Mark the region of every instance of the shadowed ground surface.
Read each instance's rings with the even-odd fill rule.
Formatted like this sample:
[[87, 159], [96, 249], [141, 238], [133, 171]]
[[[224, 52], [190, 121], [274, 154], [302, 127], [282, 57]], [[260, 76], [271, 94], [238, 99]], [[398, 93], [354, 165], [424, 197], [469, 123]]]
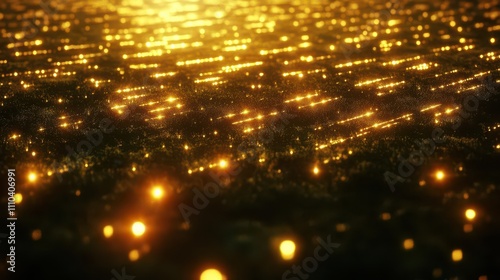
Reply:
[[[45, 279], [112, 279], [124, 269], [136, 279], [198, 279], [206, 268], [216, 268], [228, 279], [500, 279], [498, 200], [500, 152], [499, 78], [500, 3], [496, 1], [348, 1], [123, 1], [6, 1], [0, 3], [0, 161], [2, 180], [1, 206], [7, 208], [7, 168], [16, 168], [16, 274], [7, 271], [9, 264], [0, 261], [0, 271], [13, 279], [32, 275]], [[320, 239], [341, 245], [306, 273], [303, 261], [314, 255]], [[292, 261], [281, 258], [279, 244], [289, 238], [297, 247]], [[130, 227], [138, 220], [147, 227], [143, 236], [134, 236]], [[165, 193], [159, 200], [150, 194], [156, 185]], [[6, 239], [0, 239], [2, 257], [8, 253]], [[304, 274], [284, 272], [299, 264]]]

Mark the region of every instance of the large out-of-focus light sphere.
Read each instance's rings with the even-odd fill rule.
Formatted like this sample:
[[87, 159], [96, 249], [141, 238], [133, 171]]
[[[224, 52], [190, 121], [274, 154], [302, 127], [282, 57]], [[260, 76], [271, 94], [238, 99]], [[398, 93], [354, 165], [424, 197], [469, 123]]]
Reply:
[[108, 225], [103, 228], [103, 233], [106, 238], [110, 238], [113, 234], [114, 230], [112, 226], [110, 225]]
[[452, 251], [452, 260], [456, 262], [461, 261], [463, 257], [463, 253], [462, 250], [458, 249]]
[[208, 269], [204, 271], [203, 271], [200, 276], [200, 280], [224, 280], [224, 277], [221, 272], [216, 269]]
[[146, 228], [144, 224], [141, 222], [135, 222], [132, 226], [132, 233], [136, 236], [142, 236], [145, 232]]
[[280, 245], [280, 249], [281, 257], [285, 260], [290, 260], [294, 258], [296, 247], [295, 243], [291, 240], [283, 240]]
[[476, 217], [476, 214], [475, 210], [471, 209], [467, 209], [465, 212], [465, 215], [467, 219], [472, 220]]

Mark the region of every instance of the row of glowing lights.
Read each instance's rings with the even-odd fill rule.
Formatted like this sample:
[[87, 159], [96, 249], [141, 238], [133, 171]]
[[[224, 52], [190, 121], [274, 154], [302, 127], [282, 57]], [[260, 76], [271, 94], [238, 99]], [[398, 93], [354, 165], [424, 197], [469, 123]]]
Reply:
[[[279, 249], [283, 260], [293, 260], [296, 249], [296, 245], [294, 241], [288, 239], [281, 242]], [[200, 280], [218, 280], [227, 279], [220, 271], [214, 268], [210, 268], [202, 272], [200, 276]], [[141, 221], [135, 221], [131, 226], [131, 232], [136, 237], [140, 237], [144, 235], [147, 229], [145, 224]], [[161, 200], [165, 195], [164, 187], [159, 185], [154, 185], [150, 190], [151, 197], [156, 200]], [[461, 249], [454, 249], [451, 254], [452, 260], [456, 262], [463, 260], [463, 253]], [[115, 229], [110, 225], [103, 226], [103, 235], [107, 238], [112, 238]], [[472, 222], [476, 217], [476, 210], [469, 208], [464, 211], [465, 218]], [[403, 243], [403, 248], [406, 250], [410, 250], [414, 248], [414, 239], [405, 239]], [[140, 257], [140, 252], [134, 249], [129, 252], [129, 261], [137, 261]], [[440, 181], [444, 180], [446, 176], [445, 172], [439, 169], [435, 174], [435, 178]], [[27, 177], [29, 182], [34, 183], [37, 179], [37, 174], [34, 172], [29, 172]], [[41, 238], [41, 232], [37, 230], [33, 232], [33, 238], [37, 239], [37, 240]], [[228, 165], [227, 161], [221, 159], [219, 166], [225, 169]], [[15, 195], [16, 203], [21, 203], [22, 199], [22, 195], [19, 193]], [[315, 166], [312, 171], [317, 176], [320, 172], [319, 167]], [[384, 213], [381, 218], [385, 220], [390, 219], [390, 214]], [[463, 227], [466, 232], [471, 232], [471, 225], [467, 225]]]

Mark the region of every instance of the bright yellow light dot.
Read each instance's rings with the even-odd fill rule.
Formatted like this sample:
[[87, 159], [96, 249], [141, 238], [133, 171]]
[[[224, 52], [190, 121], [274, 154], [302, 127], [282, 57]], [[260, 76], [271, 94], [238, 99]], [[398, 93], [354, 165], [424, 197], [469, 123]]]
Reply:
[[476, 217], [476, 214], [475, 210], [471, 209], [467, 209], [465, 212], [465, 215], [467, 219], [472, 220]]
[[293, 259], [295, 253], [296, 247], [295, 243], [293, 241], [289, 240], [284, 240], [280, 245], [280, 249], [281, 257], [285, 260], [289, 260]]
[[452, 260], [456, 262], [461, 261], [463, 257], [463, 255], [462, 250], [458, 249], [452, 251]]
[[315, 175], [319, 174], [319, 170], [320, 171], [318, 167], [314, 167], [313, 172]]
[[216, 269], [208, 269], [204, 271], [203, 271], [200, 276], [200, 280], [223, 280], [224, 278], [220, 271], [219, 271]]
[[445, 173], [442, 171], [437, 171], [435, 177], [436, 175], [436, 179], [439, 180], [443, 180], [445, 176]]
[[23, 198], [22, 194], [18, 193], [17, 192], [14, 196], [15, 200], [15, 203], [18, 204], [22, 202]]
[[140, 255], [138, 250], [131, 250], [129, 253], [129, 260], [131, 261], [135, 261], [139, 259]]
[[225, 160], [220, 160], [219, 163], [219, 167], [224, 168], [226, 168], [228, 166], [228, 162]]
[[491, 38], [490, 41], [491, 43], [495, 43], [496, 39], [495, 41], [495, 38]]
[[37, 180], [37, 176], [36, 173], [32, 172], [31, 171], [28, 175], [28, 178], [29, 182], [35, 182]]
[[413, 249], [414, 245], [414, 243], [413, 239], [405, 239], [403, 245], [404, 249], [408, 250]]
[[164, 195], [164, 191], [162, 187], [160, 186], [156, 186], [152, 188], [151, 193], [152, 197], [155, 199], [161, 199]]
[[141, 222], [135, 222], [132, 226], [132, 233], [136, 236], [142, 236], [145, 232], [146, 228], [144, 224]]
[[112, 226], [110, 225], [108, 225], [103, 228], [103, 233], [106, 238], [110, 238], [113, 234], [114, 230]]
[[184, 149], [187, 150], [189, 149], [189, 147], [186, 143], [186, 145], [184, 145]]

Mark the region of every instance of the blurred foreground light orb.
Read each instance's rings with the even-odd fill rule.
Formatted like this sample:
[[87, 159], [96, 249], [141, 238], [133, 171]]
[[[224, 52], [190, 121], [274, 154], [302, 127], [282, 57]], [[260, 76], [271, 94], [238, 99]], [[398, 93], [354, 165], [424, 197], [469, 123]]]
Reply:
[[435, 175], [437, 180], [441, 180], [440, 181], [444, 179], [445, 177], [445, 173], [443, 171], [439, 170], [440, 171], [437, 171]]
[[208, 269], [204, 271], [203, 271], [200, 276], [200, 280], [224, 280], [224, 278], [220, 271], [219, 271], [216, 269]]
[[154, 186], [151, 190], [151, 196], [155, 199], [159, 200], [160, 199], [164, 196], [164, 191], [162, 187], [160, 186]]
[[106, 238], [110, 238], [113, 234], [114, 230], [112, 226], [110, 225], [108, 225], [103, 228], [103, 233]]
[[132, 226], [132, 233], [136, 236], [142, 236], [145, 232], [146, 228], [144, 224], [141, 222], [135, 222]]
[[129, 260], [131, 261], [135, 261], [139, 259], [140, 255], [138, 250], [131, 250], [129, 253]]
[[476, 211], [472, 209], [468, 209], [465, 211], [465, 215], [468, 220], [473, 220], [476, 216]]
[[316, 165], [313, 169], [313, 173], [316, 175], [318, 175], [320, 171], [318, 167]]
[[293, 259], [295, 254], [296, 246], [294, 242], [290, 240], [283, 240], [280, 245], [280, 249], [281, 257], [285, 260], [289, 260]]
[[228, 167], [228, 162], [225, 160], [223, 159], [219, 161], [219, 166], [220, 168], [224, 168]]
[[452, 260], [456, 262], [461, 261], [463, 257], [463, 253], [462, 250], [458, 249], [452, 251]]

